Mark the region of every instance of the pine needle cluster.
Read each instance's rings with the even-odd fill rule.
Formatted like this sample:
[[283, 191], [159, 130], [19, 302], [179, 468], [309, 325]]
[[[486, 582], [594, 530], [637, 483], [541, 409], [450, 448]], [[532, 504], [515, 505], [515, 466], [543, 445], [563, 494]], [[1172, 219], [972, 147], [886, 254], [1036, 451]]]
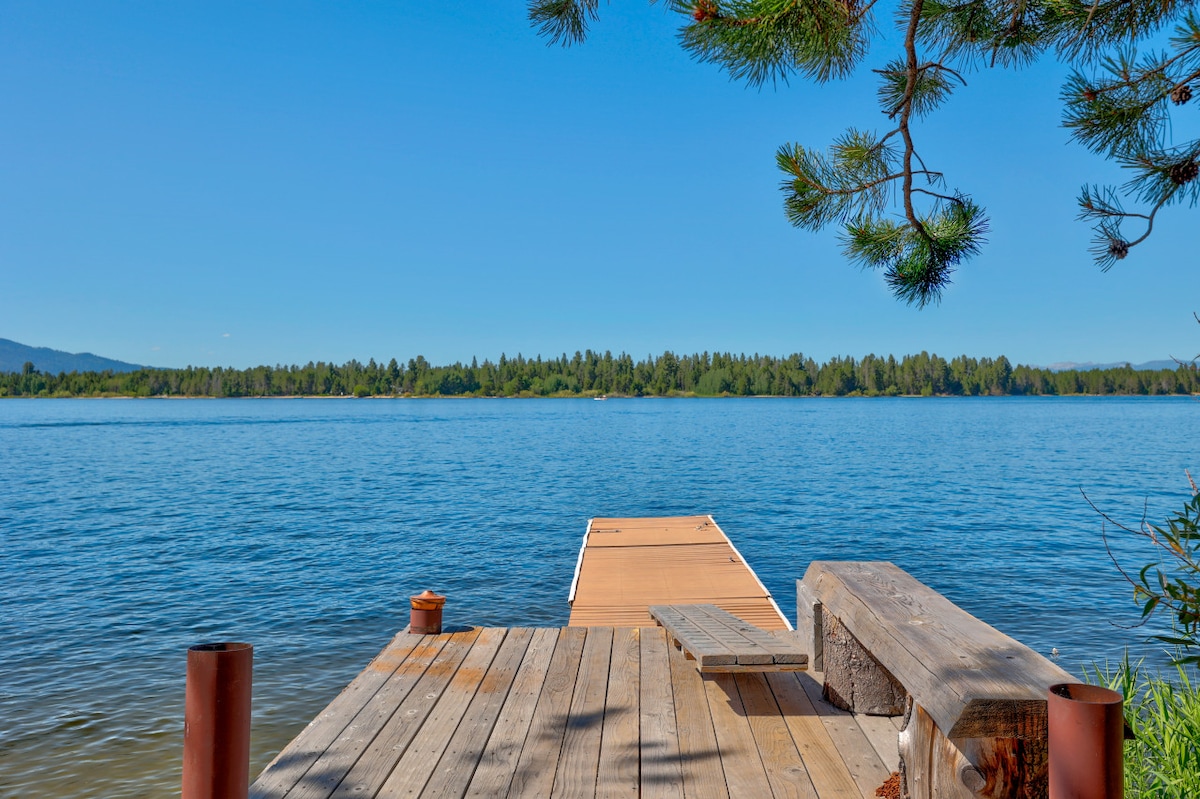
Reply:
[[[1095, 223], [1094, 256], [1106, 270], [1149, 236], [1159, 208], [1200, 199], [1200, 141], [1169, 144], [1172, 112], [1187, 107], [1200, 86], [1200, 23], [1192, 10], [1197, 0], [899, 0], [891, 4], [895, 22], [904, 37], [902, 52], [879, 69], [878, 104], [889, 124], [881, 133], [850, 128], [825, 149], [787, 143], [776, 151], [785, 213], [794, 226], [814, 231], [840, 225], [846, 255], [852, 263], [882, 272], [895, 297], [919, 307], [939, 301], [956, 268], [980, 252], [989, 223], [984, 209], [962, 189], [947, 189], [944, 174], [928, 167], [916, 144], [917, 122], [946, 103], [968, 69], [984, 67], [1018, 68], [1049, 53], [1076, 66], [1063, 91], [1064, 124], [1080, 144], [1130, 170], [1131, 180], [1119, 187], [1085, 186], [1079, 198], [1081, 218]], [[794, 74], [819, 83], [846, 77], [863, 62], [877, 36], [878, 0], [665, 0], [682, 18], [679, 42], [697, 60], [718, 65], [733, 78], [754, 85], [785, 82]], [[583, 41], [598, 12], [598, 0], [530, 0], [530, 21], [551, 41], [567, 45]], [[1179, 23], [1168, 53], [1139, 55], [1138, 46], [1172, 22]], [[1126, 236], [1120, 225], [1132, 219], [1144, 226], [1139, 236]], [[1125, 211], [1126, 200], [1146, 211]]]

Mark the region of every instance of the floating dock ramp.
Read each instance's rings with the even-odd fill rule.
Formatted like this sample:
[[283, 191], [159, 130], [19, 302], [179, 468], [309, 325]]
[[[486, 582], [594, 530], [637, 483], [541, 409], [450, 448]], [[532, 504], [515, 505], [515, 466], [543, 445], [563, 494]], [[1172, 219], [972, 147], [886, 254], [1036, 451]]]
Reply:
[[711, 516], [651, 518], [595, 518], [590, 521], [584, 537], [569, 598], [571, 609], [568, 626], [647, 627], [656, 625], [648, 610], [651, 605], [712, 604], [763, 630], [788, 630], [793, 629], [769, 592]]

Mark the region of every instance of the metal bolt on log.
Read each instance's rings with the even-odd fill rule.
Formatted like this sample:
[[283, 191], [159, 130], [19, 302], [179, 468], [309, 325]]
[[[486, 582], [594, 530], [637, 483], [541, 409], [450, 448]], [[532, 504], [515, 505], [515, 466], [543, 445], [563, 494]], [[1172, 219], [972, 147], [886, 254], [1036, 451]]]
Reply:
[[253, 652], [251, 643], [204, 643], [190, 647], [187, 658], [182, 799], [246, 799], [248, 795]]

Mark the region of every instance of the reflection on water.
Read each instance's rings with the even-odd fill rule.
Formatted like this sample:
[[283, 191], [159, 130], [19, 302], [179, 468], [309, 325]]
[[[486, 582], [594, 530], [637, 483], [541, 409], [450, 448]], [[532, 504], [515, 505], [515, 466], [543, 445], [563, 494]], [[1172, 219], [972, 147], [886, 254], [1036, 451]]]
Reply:
[[[449, 595], [446, 621], [488, 625], [560, 625], [567, 620], [565, 600], [587, 517], [712, 513], [789, 614], [794, 609], [794, 583], [811, 559], [891, 559], [981, 617], [1042, 652], [1058, 647], [1064, 667], [1119, 655], [1126, 644], [1162, 662], [1143, 634], [1112, 626], [1137, 620], [1127, 590], [1104, 554], [1098, 520], [1085, 505], [1079, 489], [1122, 518], [1136, 520], [1145, 500], [1154, 519], [1182, 505], [1200, 426], [1200, 403], [1178, 398], [998, 399], [937, 400], [276, 401], [7, 401], [0, 403], [0, 582], [0, 796], [144, 797], [178, 794], [185, 653], [188, 645], [211, 640], [251, 640], [256, 650], [252, 772], [260, 768], [346, 684], [407, 620], [407, 596], [427, 587]], [[1117, 555], [1139, 564], [1132, 542], [1117, 539]]]

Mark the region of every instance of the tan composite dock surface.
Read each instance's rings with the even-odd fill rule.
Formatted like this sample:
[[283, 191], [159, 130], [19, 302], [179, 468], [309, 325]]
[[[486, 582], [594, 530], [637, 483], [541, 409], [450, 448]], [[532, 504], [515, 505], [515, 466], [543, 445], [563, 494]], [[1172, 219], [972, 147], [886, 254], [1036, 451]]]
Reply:
[[711, 516], [655, 518], [596, 518], [591, 521], [583, 544], [571, 596], [570, 626], [653, 626], [647, 608], [652, 605], [693, 604], [713, 604], [751, 624], [767, 630], [791, 629], [767, 590]]
[[324, 799], [328, 797], [656, 797], [781, 798], [870, 797], [895, 766], [897, 727], [892, 719], [852, 716], [820, 701], [819, 675], [803, 673], [700, 675], [658, 628], [569, 627], [565, 628], [485, 628], [433, 636], [401, 634], [267, 767], [250, 789], [254, 799]]

